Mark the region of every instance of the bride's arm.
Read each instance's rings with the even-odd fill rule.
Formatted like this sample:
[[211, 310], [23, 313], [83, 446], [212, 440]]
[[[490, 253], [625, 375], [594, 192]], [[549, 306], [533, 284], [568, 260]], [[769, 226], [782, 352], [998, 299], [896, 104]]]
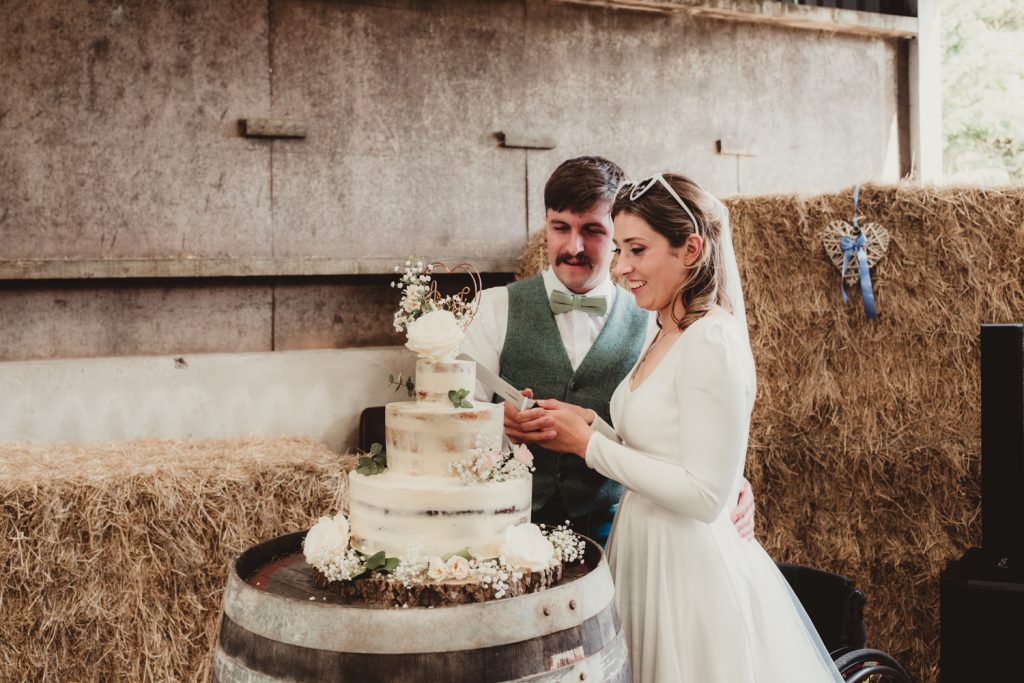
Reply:
[[698, 339], [687, 346], [687, 358], [677, 365], [675, 381], [681, 436], [673, 463], [622, 445], [596, 432], [589, 436], [585, 456], [588, 466], [640, 493], [667, 509], [706, 522], [715, 520], [726, 505], [732, 504], [731, 493], [743, 463], [749, 425], [749, 415], [746, 392], [748, 367], [741, 356], [743, 349], [727, 336], [731, 330], [717, 322], [700, 331]]
[[599, 416], [595, 412], [594, 420], [590, 425], [595, 432], [616, 443], [621, 443], [621, 439], [615, 431], [613, 427], [606, 422]]

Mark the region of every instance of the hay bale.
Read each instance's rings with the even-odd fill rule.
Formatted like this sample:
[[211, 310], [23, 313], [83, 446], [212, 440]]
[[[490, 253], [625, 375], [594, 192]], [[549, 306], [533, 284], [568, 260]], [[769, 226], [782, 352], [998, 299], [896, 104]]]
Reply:
[[243, 550], [265, 539], [307, 527], [320, 514], [340, 507], [354, 457], [337, 455], [315, 440], [291, 438], [187, 442], [147, 440], [89, 445], [0, 444], [0, 484], [5, 511], [0, 520], [0, 598], [6, 616], [0, 634], [0, 680], [58, 680], [207, 681], [208, 656], [214, 643], [228, 563]]
[[[889, 253], [872, 272], [880, 320], [866, 321], [858, 292], [851, 292], [851, 305], [841, 305], [838, 272], [825, 255], [819, 235], [830, 220], [851, 219], [852, 191], [814, 197], [768, 196], [727, 199], [743, 281], [759, 382], [747, 468], [758, 502], [758, 537], [776, 560], [812, 565], [850, 575], [867, 595], [866, 619], [870, 644], [897, 655], [917, 681], [938, 681], [938, 575], [946, 563], [980, 541], [980, 399], [978, 333], [982, 322], [1020, 322], [1024, 315], [1024, 188], [930, 188], [868, 185], [860, 189], [860, 216], [891, 231]], [[520, 278], [546, 266], [543, 234], [537, 235], [521, 259]]]

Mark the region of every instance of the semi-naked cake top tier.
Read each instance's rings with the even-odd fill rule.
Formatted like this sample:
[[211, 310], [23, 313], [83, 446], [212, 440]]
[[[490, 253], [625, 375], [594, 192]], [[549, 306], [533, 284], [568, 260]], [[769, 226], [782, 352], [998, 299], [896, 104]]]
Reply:
[[[385, 414], [385, 427], [388, 470], [394, 474], [422, 476], [457, 477], [449, 468], [449, 463], [467, 460], [477, 453], [500, 448], [503, 431], [503, 408], [499, 405], [472, 402], [472, 393], [475, 382], [475, 364], [471, 361], [435, 361], [420, 358], [417, 362], [416, 390], [417, 400], [413, 402], [399, 402], [387, 404]], [[473, 408], [454, 408], [447, 392], [454, 389], [467, 389], [466, 400], [472, 404]], [[443, 395], [443, 402], [437, 398]]]
[[465, 389], [470, 400], [475, 390], [475, 375], [476, 365], [474, 361], [458, 360], [446, 361], [421, 358], [416, 361], [415, 393], [417, 403], [423, 405], [435, 405], [441, 407], [451, 408], [452, 404], [449, 398], [449, 391]]

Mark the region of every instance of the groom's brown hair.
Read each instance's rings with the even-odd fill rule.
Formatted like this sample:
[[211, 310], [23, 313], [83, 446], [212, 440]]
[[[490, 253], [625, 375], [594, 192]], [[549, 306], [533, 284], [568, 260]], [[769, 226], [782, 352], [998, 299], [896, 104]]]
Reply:
[[596, 156], [582, 156], [565, 161], [556, 168], [546, 183], [544, 191], [545, 209], [581, 213], [589, 209], [602, 200], [613, 200], [624, 178], [624, 172], [618, 165], [604, 158]]

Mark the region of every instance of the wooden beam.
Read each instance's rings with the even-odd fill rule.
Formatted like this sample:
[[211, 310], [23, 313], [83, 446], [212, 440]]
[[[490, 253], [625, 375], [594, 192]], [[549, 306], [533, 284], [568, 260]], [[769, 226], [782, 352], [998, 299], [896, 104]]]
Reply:
[[562, 2], [627, 10], [671, 13], [675, 12], [721, 20], [765, 24], [801, 29], [890, 38], [910, 39], [916, 36], [918, 28], [918, 18], [833, 8], [807, 6], [773, 0], [559, 0]]
[[[194, 258], [84, 259], [34, 259], [0, 260], [0, 280], [171, 278], [213, 277], [310, 276], [375, 274], [393, 274], [395, 265], [401, 265], [401, 258], [363, 258], [355, 259], [324, 257], [301, 258]], [[516, 256], [512, 255], [506, 258], [484, 257], [462, 254], [435, 254], [435, 260], [453, 263], [470, 262], [481, 272], [515, 272], [517, 268]]]

